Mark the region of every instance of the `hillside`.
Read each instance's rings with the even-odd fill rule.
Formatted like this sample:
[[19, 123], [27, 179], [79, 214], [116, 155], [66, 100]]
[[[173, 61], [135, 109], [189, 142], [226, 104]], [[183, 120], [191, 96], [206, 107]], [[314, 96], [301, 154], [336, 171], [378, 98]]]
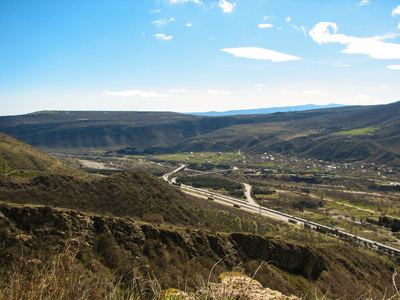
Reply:
[[107, 177], [95, 177], [65, 165], [56, 159], [32, 147], [21, 142], [4, 135], [4, 142], [0, 144], [5, 150], [1, 157], [5, 165], [12, 166], [13, 170], [5, 174], [0, 174], [0, 201], [18, 203], [47, 205], [55, 207], [61, 207], [122, 217], [127, 216], [161, 223], [165, 222], [177, 225], [214, 228], [215, 230], [228, 231], [242, 230], [246, 232], [261, 233], [263, 234], [280, 230], [277, 222], [271, 220], [267, 222], [262, 218], [254, 218], [243, 212], [238, 212], [234, 209], [222, 207], [218, 204], [188, 196], [161, 179], [151, 174], [140, 171], [135, 171], [120, 173]]
[[29, 293], [40, 292], [48, 294], [60, 292], [68, 298], [93, 299], [102, 298], [116, 287], [129, 291], [131, 279], [139, 278], [142, 290], [157, 289], [160, 284], [162, 289], [173, 287], [188, 290], [205, 287], [208, 280], [216, 282], [219, 273], [236, 271], [252, 277], [263, 285], [286, 294], [293, 294], [311, 299], [315, 296], [331, 299], [364, 299], [359, 297], [368, 295], [369, 299], [386, 299], [396, 293], [391, 282], [395, 264], [375, 254], [343, 244], [331, 244], [307, 245], [272, 237], [241, 233], [221, 234], [208, 231], [184, 229], [153, 225], [122, 218], [82, 213], [77, 211], [38, 206], [22, 206], [1, 204], [0, 209], [0, 232], [1, 238], [0, 251], [0, 295], [13, 292], [17, 298], [23, 298]]
[[104, 149], [113, 150], [129, 148], [137, 151], [150, 153], [192, 151], [241, 151], [255, 154], [272, 151], [288, 155], [315, 157], [319, 159], [347, 162], [360, 160], [395, 165], [400, 165], [400, 101], [389, 105], [371, 106], [355, 106], [259, 115], [248, 115], [217, 117], [194, 116], [163, 112], [41, 112], [18, 116], [0, 117], [0, 131], [36, 147], [48, 150], [64, 150]]
[[331, 109], [315, 110], [303, 112], [281, 113], [262, 116], [253, 116], [253, 120], [259, 119], [257, 122], [227, 127], [189, 139], [183, 143], [171, 148], [175, 150], [197, 151], [206, 149], [211, 150], [218, 146], [224, 150], [231, 150], [240, 149], [245, 152], [255, 154], [273, 151], [287, 155], [311, 157], [331, 161], [351, 162], [357, 160], [398, 165], [400, 164], [400, 102], [388, 105], [365, 107], [351, 107]]
[[[395, 293], [391, 280], [396, 265], [394, 261], [364, 249], [332, 239], [317, 232], [282, 223], [209, 201], [187, 196], [163, 180], [145, 172], [135, 171], [116, 174], [108, 177], [89, 178], [53, 172], [52, 164], [47, 165], [48, 160], [55, 164], [54, 159], [31, 147], [12, 139], [14, 146], [5, 151], [9, 157], [14, 158], [26, 148], [32, 155], [40, 173], [22, 179], [14, 174], [32, 167], [29, 159], [11, 173], [0, 176], [0, 297], [10, 295], [17, 299], [32, 298], [32, 293], [42, 292], [50, 295], [49, 289], [58, 295], [49, 298], [58, 298], [60, 293], [71, 299], [88, 295], [88, 299], [104, 298], [112, 287], [123, 291], [130, 288], [129, 281], [140, 276], [142, 282], [149, 282], [164, 289], [170, 287], [180, 287], [184, 282], [187, 289], [199, 288], [199, 280], [216, 280], [215, 276], [223, 272], [238, 270], [249, 276], [257, 272], [255, 279], [265, 286], [287, 294], [306, 295], [310, 293], [333, 298], [354, 299], [367, 293], [374, 299]], [[4, 155], [5, 164], [11, 165]], [[283, 238], [290, 233], [290, 240]]]
[[10, 175], [16, 177], [32, 177], [44, 173], [48, 174], [71, 175], [87, 177], [88, 175], [69, 166], [61, 162], [55, 158], [35, 148], [8, 136], [0, 132], [0, 175]]
[[240, 211], [205, 200], [191, 197], [181, 192], [164, 181], [150, 174], [139, 171], [133, 171], [128, 173], [121, 173], [107, 177], [88, 180], [71, 176], [55, 175], [41, 175], [22, 182], [17, 178], [0, 177], [0, 201], [11, 203], [48, 205], [54, 207], [61, 207], [121, 217], [132, 217], [140, 220], [201, 228], [210, 228], [221, 231], [240, 231], [264, 234], [285, 230], [286, 225], [280, 225], [277, 221], [269, 220]]

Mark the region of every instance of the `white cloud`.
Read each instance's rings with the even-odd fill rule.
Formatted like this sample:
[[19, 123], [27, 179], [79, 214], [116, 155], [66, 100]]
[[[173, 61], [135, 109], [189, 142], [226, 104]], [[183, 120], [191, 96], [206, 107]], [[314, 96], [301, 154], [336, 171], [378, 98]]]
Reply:
[[363, 0], [358, 4], [361, 6], [365, 5], [369, 5], [371, 2], [368, 0]]
[[253, 59], [264, 60], [269, 60], [273, 62], [279, 62], [295, 60], [299, 60], [302, 58], [295, 56], [285, 54], [271, 50], [255, 47], [239, 47], [237, 48], [230, 48], [220, 49], [220, 50], [231, 54], [237, 57], [249, 58]]
[[388, 68], [394, 70], [400, 70], [400, 65], [389, 65]]
[[266, 86], [266, 84], [256, 84], [255, 86], [257, 90], [262, 90], [262, 88]]
[[348, 67], [351, 65], [339, 63], [336, 63], [332, 65], [335, 67]]
[[150, 13], [159, 13], [162, 11], [159, 9], [154, 10], [150, 11]]
[[184, 89], [170, 89], [169, 92], [180, 93], [185, 93], [189, 91], [185, 89]]
[[164, 95], [158, 94], [152, 91], [132, 90], [127, 90], [114, 92], [106, 90], [106, 91], [102, 93], [102, 95], [107, 96], [127, 97], [132, 97], [136, 96], [144, 98], [167, 98], [171, 96], [167, 95]]
[[264, 28], [270, 28], [274, 27], [274, 25], [265, 23], [260, 23], [262, 24], [258, 24], [258, 27], [263, 29]]
[[264, 15], [263, 20], [267, 20], [269, 17], [270, 16], [265, 16]]
[[291, 17], [287, 17], [286, 20], [286, 22], [290, 22], [291, 21]]
[[155, 37], [157, 39], [165, 40], [169, 40], [173, 38], [173, 36], [167, 36], [163, 33], [159, 34], [154, 34], [153, 37]]
[[[400, 59], [400, 44], [388, 43], [383, 42], [382, 40], [395, 37], [394, 35], [379, 36], [367, 38], [360, 38], [351, 36], [347, 36], [343, 34], [335, 34], [338, 30], [336, 23], [328, 22], [319, 22], [309, 33], [314, 41], [320, 44], [329, 43], [329, 42], [347, 45], [347, 48], [341, 52], [343, 53], [352, 54], [365, 54], [376, 59]], [[329, 32], [332, 28], [333, 33]]]
[[192, 24], [190, 22], [185, 25], [187, 27], [192, 27]]
[[158, 27], [161, 27], [167, 24], [166, 20], [164, 19], [160, 19], [162, 20], [158, 20], [151, 22]]
[[221, 0], [218, 5], [222, 8], [224, 14], [225, 13], [230, 13], [234, 10], [233, 9], [236, 5], [235, 3], [231, 3], [226, 1], [227, 0]]
[[158, 27], [161, 27], [167, 25], [169, 23], [174, 21], [175, 20], [173, 17], [167, 20], [165, 19], [163, 19], [158, 20], [151, 22]]
[[227, 95], [231, 95], [231, 93], [227, 91], [210, 90], [209, 90], [207, 92], [211, 94], [218, 94]]
[[393, 9], [392, 14], [394, 16], [398, 14], [400, 14], [400, 4], [397, 8]]
[[399, 23], [397, 28], [400, 29], [400, 23]]
[[178, 3], [183, 3], [192, 2], [200, 4], [204, 3], [200, 0], [169, 0], [169, 3], [173, 4]]

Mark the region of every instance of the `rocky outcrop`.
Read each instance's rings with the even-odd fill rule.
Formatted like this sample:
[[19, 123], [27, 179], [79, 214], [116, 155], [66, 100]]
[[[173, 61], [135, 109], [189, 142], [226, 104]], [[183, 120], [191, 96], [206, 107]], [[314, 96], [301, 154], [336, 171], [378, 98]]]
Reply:
[[52, 238], [58, 237], [63, 239], [70, 237], [77, 239], [82, 243], [89, 246], [94, 244], [94, 240], [97, 235], [106, 232], [112, 235], [120, 247], [134, 255], [141, 255], [146, 241], [153, 241], [162, 247], [182, 249], [190, 258], [201, 256], [213, 257], [217, 260], [230, 254], [241, 257], [242, 260], [248, 260], [261, 259], [285, 270], [313, 278], [317, 278], [324, 269], [324, 263], [321, 257], [314, 253], [309, 247], [287, 242], [279, 241], [269, 237], [264, 237], [250, 234], [235, 233], [225, 236], [223, 240], [221, 235], [214, 233], [195, 230], [186, 230], [156, 226], [148, 223], [140, 224], [128, 218], [121, 218], [89, 214], [71, 210], [50, 208], [46, 206], [21, 206], [8, 204], [1, 207], [1, 219], [8, 219], [10, 224], [21, 233], [28, 234], [35, 238], [43, 237]]
[[300, 298], [292, 295], [288, 296], [284, 295], [278, 291], [263, 287], [260, 282], [242, 274], [235, 274], [225, 273], [220, 275], [221, 283], [210, 283], [206, 286], [200, 289], [196, 294], [192, 295], [190, 293], [186, 293], [182, 291], [171, 289], [166, 291], [166, 299], [179, 299], [194, 300], [203, 297], [207, 299], [241, 299], [264, 300], [300, 300]]
[[[9, 269], [21, 260], [42, 262], [56, 254], [72, 248], [77, 263], [88, 269], [89, 275], [107, 269], [106, 273], [117, 273], [147, 266], [152, 278], [157, 278], [164, 288], [177, 287], [185, 282], [189, 288], [197, 288], [199, 275], [204, 281], [216, 279], [215, 274], [242, 268], [243, 274], [257, 274], [255, 278], [264, 285], [288, 294], [304, 294], [313, 286], [321, 286], [324, 293], [330, 293], [333, 298], [346, 294], [356, 298], [378, 282], [380, 290], [384, 292], [390, 280], [392, 269], [373, 258], [350, 252], [341, 246], [320, 248], [270, 237], [243, 233], [221, 234], [209, 231], [175, 227], [164, 224], [153, 224], [136, 221], [132, 219], [85, 213], [73, 210], [51, 208], [44, 206], [24, 205], [0, 203], [0, 264]], [[251, 299], [271, 293], [252, 280], [250, 284], [244, 279], [233, 279], [229, 284], [248, 286], [245, 293], [254, 293]], [[223, 282], [214, 286], [216, 293], [229, 283]], [[346, 290], [330, 285], [334, 282], [342, 282], [341, 286], [346, 286]], [[357, 278], [362, 279], [366, 286], [360, 286], [360, 282]], [[296, 299], [284, 296], [274, 299]], [[354, 272], [361, 275], [355, 277]], [[243, 281], [240, 285], [236, 280]]]
[[236, 243], [239, 254], [249, 259], [260, 259], [268, 262], [284, 270], [299, 274], [307, 278], [317, 279], [326, 268], [325, 263], [321, 256], [317, 255], [310, 247], [294, 243], [283, 242], [271, 237], [263, 237], [255, 235], [240, 233], [233, 233], [230, 237]]

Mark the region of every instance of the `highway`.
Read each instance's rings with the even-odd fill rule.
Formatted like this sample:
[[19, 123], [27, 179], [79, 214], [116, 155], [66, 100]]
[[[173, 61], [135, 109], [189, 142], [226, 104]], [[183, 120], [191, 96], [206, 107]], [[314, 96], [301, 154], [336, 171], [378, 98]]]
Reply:
[[[183, 184], [178, 187], [185, 192], [198, 197], [212, 199], [216, 202], [226, 205], [231, 205], [239, 209], [271, 218], [277, 220], [288, 222], [295, 225], [302, 226], [306, 225], [315, 230], [321, 231], [331, 236], [347, 240], [377, 251], [391, 253], [396, 256], [400, 256], [400, 249], [391, 246], [376, 242], [372, 240], [357, 236], [348, 232], [342, 230], [336, 229], [304, 219], [260, 206], [253, 201], [250, 195], [251, 186], [245, 183], [247, 199], [251, 198], [252, 202], [234, 198], [210, 191], [189, 186]], [[180, 167], [173, 171], [162, 176], [164, 180], [172, 184], [169, 180], [169, 176], [182, 170], [187, 166], [181, 165]]]
[[163, 179], [168, 182], [169, 182], [169, 176], [178, 172], [185, 169], [186, 167], [187, 166], [183, 164], [178, 168], [176, 169], [171, 172], [167, 173], [162, 176], [162, 180]]

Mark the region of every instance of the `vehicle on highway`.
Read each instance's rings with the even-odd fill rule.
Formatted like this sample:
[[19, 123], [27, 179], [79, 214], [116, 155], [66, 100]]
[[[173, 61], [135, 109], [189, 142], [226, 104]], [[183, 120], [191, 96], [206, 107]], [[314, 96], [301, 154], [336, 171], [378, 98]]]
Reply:
[[208, 196], [208, 200], [214, 201], [215, 200], [214, 197], [210, 196]]
[[237, 208], [241, 208], [241, 205], [237, 204], [233, 204], [234, 207]]

